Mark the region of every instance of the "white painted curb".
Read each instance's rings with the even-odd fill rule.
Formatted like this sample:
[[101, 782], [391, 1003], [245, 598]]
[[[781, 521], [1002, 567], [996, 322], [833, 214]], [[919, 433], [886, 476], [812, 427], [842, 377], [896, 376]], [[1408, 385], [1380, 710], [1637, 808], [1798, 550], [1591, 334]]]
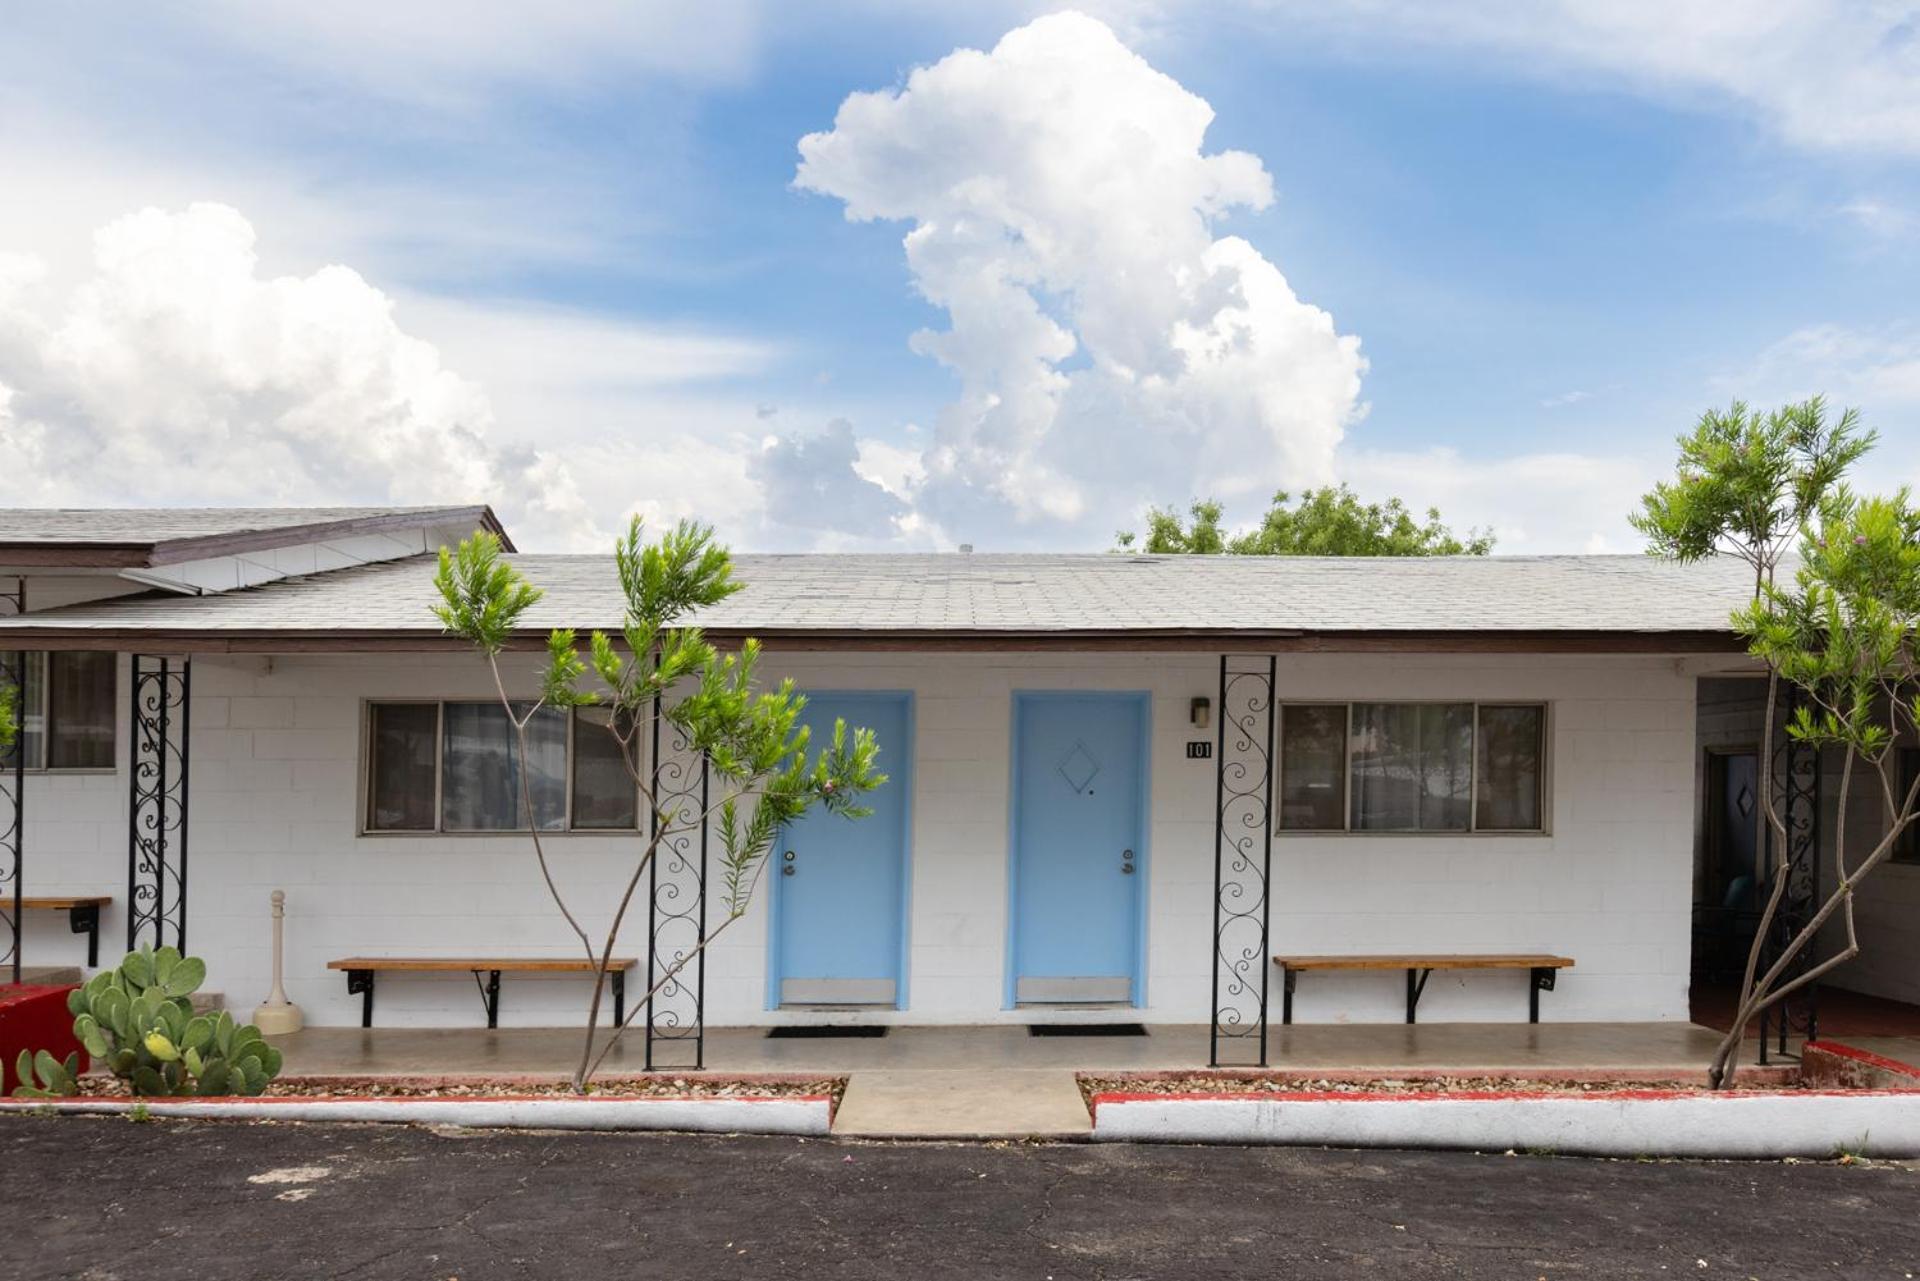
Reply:
[[831, 1103], [825, 1096], [796, 1097], [663, 1099], [653, 1098], [342, 1098], [98, 1099], [0, 1100], [0, 1113], [45, 1112], [84, 1114], [125, 1114], [140, 1102], [153, 1117], [397, 1123], [485, 1128], [521, 1128], [587, 1130], [648, 1130], [824, 1136], [830, 1131]]
[[1715, 1094], [1643, 1092], [1577, 1095], [1387, 1096], [1097, 1096], [1094, 1101], [1094, 1140], [1523, 1151], [1626, 1157], [1653, 1156], [1708, 1158], [1830, 1157], [1842, 1151], [1885, 1159], [1920, 1156], [1920, 1091], [1809, 1092]]

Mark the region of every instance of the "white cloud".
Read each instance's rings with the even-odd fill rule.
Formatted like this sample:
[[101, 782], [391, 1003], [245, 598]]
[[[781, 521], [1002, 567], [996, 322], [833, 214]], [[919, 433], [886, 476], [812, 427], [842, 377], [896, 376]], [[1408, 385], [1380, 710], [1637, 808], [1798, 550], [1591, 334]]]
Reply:
[[[232, 50], [248, 61], [276, 69], [308, 94], [342, 88], [439, 110], [481, 110], [498, 90], [535, 85], [559, 86], [574, 94], [612, 81], [651, 78], [683, 83], [737, 84], [756, 66], [764, 33], [763, 0], [577, 0], [535, 8], [509, 0], [331, 0], [326, 5], [253, 4], [240, 0], [199, 0], [122, 15], [58, 6], [22, 24], [30, 35], [50, 30], [75, 48], [113, 48], [130, 38], [145, 49], [168, 50], [185, 43], [200, 52]], [[133, 68], [164, 60], [164, 56], [128, 60]]]
[[1834, 324], [1817, 324], [1794, 330], [1762, 351], [1745, 367], [1714, 379], [1727, 396], [1740, 396], [1760, 405], [1790, 402], [1821, 393], [1837, 403], [1860, 406], [1871, 420], [1881, 411], [1920, 408], [1920, 331], [1909, 325], [1865, 331]]
[[1671, 472], [1672, 462], [1666, 455], [1628, 456], [1549, 452], [1503, 457], [1470, 457], [1450, 448], [1418, 451], [1343, 451], [1340, 473], [1365, 498], [1399, 495], [1416, 512], [1435, 506], [1453, 529], [1486, 528], [1495, 533], [1499, 553], [1632, 552], [1645, 545], [1626, 520], [1655, 480]]
[[[1293, 44], [1319, 36], [1370, 60], [1407, 46], [1464, 50], [1492, 61], [1505, 73], [1564, 82], [1570, 74], [1668, 97], [1700, 98], [1752, 112], [1789, 142], [1812, 147], [1920, 151], [1920, 17], [1910, 0], [1718, 0], [1677, 4], [1667, 0], [1534, 0], [1448, 0], [1243, 0], [1259, 22], [1276, 28], [1282, 21]], [[1218, 7], [1168, 1], [1130, 6], [1156, 14], [1149, 26], [1174, 27], [1189, 13], [1218, 17]]]
[[571, 545], [593, 532], [563, 462], [538, 448], [504, 448], [494, 439], [492, 407], [481, 388], [446, 368], [435, 348], [396, 325], [390, 300], [349, 268], [329, 265], [303, 277], [258, 274], [252, 226], [231, 207], [198, 203], [177, 214], [151, 208], [107, 224], [95, 236], [93, 273], [70, 291], [34, 282], [16, 258], [0, 296], [0, 380], [11, 392], [0, 412], [0, 471], [9, 504], [276, 504], [494, 501], [508, 520], [524, 517], [529, 537]]
[[811, 532], [824, 531], [865, 542], [885, 543], [899, 533], [899, 522], [907, 513], [906, 505], [888, 489], [859, 472], [860, 451], [850, 422], [837, 418], [816, 435], [770, 438], [748, 464], [748, 473], [760, 486], [765, 498], [765, 516], [770, 525]]
[[1298, 299], [1279, 270], [1240, 237], [1215, 237], [1214, 225], [1236, 209], [1261, 210], [1273, 201], [1270, 178], [1254, 155], [1202, 150], [1213, 112], [1206, 102], [1147, 64], [1095, 19], [1065, 12], [1010, 32], [991, 52], [963, 49], [912, 73], [900, 90], [853, 94], [841, 105], [832, 130], [803, 138], [797, 185], [844, 200], [848, 218], [911, 221], [904, 245], [916, 288], [947, 313], [948, 329], [914, 334], [912, 345], [959, 375], [960, 397], [940, 414], [913, 493], [919, 513], [947, 533], [1025, 542], [1101, 539], [1149, 498], [1175, 490], [1235, 496], [1331, 478], [1335, 448], [1363, 411], [1358, 398], [1365, 365], [1356, 339], [1338, 334], [1329, 314]]
[[1903, 206], [1872, 197], [1862, 196], [1846, 202], [1837, 207], [1836, 211], [1840, 216], [1874, 236], [1888, 240], [1901, 240], [1914, 230], [1917, 221], [1915, 215]]

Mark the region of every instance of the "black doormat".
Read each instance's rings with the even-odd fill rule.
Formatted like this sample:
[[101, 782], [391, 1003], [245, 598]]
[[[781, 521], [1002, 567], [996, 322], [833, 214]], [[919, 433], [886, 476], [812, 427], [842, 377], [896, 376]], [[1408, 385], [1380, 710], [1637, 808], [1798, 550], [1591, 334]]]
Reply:
[[784, 1025], [769, 1028], [766, 1035], [770, 1039], [878, 1038], [886, 1036], [889, 1030], [888, 1025]]
[[1142, 1023], [1053, 1023], [1053, 1024], [1028, 1024], [1029, 1035], [1037, 1037], [1114, 1037], [1147, 1036], [1147, 1030]]

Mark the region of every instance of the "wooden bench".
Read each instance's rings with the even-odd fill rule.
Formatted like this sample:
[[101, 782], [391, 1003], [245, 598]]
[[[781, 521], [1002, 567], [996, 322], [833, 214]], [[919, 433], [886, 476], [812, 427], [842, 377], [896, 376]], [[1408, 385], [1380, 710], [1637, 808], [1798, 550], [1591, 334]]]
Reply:
[[[490, 1029], [498, 1027], [500, 981], [502, 973], [594, 973], [595, 963], [584, 958], [515, 958], [354, 957], [330, 961], [327, 968], [346, 972], [349, 993], [363, 996], [362, 1027], [372, 1027], [375, 974], [385, 972], [430, 973], [471, 972], [482, 996]], [[614, 1002], [615, 1025], [624, 1022], [625, 974], [639, 963], [635, 957], [615, 957], [608, 962], [608, 975]]]
[[1297, 972], [1312, 970], [1404, 970], [1406, 974], [1406, 1023], [1415, 1024], [1417, 1006], [1428, 976], [1436, 970], [1495, 969], [1526, 969], [1532, 972], [1529, 993], [1529, 1023], [1539, 1023], [1539, 992], [1553, 990], [1558, 970], [1576, 965], [1572, 958], [1546, 954], [1465, 954], [1413, 955], [1385, 954], [1381, 955], [1275, 956], [1273, 962], [1281, 968], [1283, 981], [1283, 1024], [1292, 1024], [1292, 1007]]
[[112, 902], [111, 896], [25, 896], [20, 901], [23, 910], [64, 910], [68, 912], [72, 933], [88, 935], [88, 951], [86, 964], [90, 967], [98, 967], [99, 922], [101, 909]]

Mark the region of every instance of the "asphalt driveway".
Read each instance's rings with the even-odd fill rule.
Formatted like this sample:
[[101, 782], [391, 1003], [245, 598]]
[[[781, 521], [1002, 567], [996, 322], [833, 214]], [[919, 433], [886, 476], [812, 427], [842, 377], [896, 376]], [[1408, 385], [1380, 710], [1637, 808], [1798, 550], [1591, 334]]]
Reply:
[[1904, 1166], [1599, 1161], [1541, 1156], [1089, 1145], [872, 1144], [749, 1137], [440, 1132], [380, 1127], [16, 1117], [0, 1119], [0, 1276], [11, 1279], [332, 1278], [844, 1278], [1276, 1278], [1911, 1277], [1920, 1271], [1920, 1171]]

